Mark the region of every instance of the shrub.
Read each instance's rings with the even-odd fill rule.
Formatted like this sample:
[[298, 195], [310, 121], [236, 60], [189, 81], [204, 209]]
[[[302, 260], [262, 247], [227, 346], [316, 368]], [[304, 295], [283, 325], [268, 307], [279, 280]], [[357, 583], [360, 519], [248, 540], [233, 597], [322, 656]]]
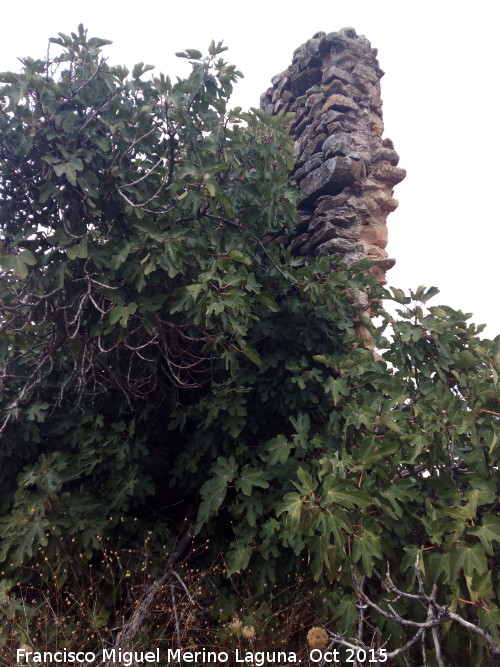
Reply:
[[[24, 59], [21, 73], [1, 73], [0, 157], [1, 287], [1, 552], [5, 579], [0, 609], [15, 624], [24, 616], [28, 627], [3, 641], [41, 643], [40, 617], [47, 612], [46, 598], [76, 600], [90, 567], [99, 572], [101, 628], [119, 626], [132, 591], [126, 576], [108, 577], [105, 553], [128, 554], [127, 570], [137, 576], [146, 559], [148, 576], [135, 592], [142, 599], [117, 641], [132, 642], [162, 585], [183, 579], [175, 568], [186, 557], [191, 568], [212, 573], [202, 588], [209, 601], [202, 612], [221, 642], [246, 599], [244, 627], [279, 636], [279, 615], [299, 589], [308, 596], [307, 619], [314, 608], [336, 644], [386, 650], [398, 660], [407, 641], [406, 655], [424, 646], [438, 661], [467, 655], [474, 664], [499, 648], [498, 572], [500, 533], [498, 510], [498, 340], [482, 340], [465, 313], [425, 304], [438, 290], [385, 291], [374, 283], [365, 265], [348, 268], [333, 258], [292, 258], [276, 238], [294, 229], [297, 195], [288, 178], [295, 152], [285, 129], [291, 116], [226, 108], [238, 71], [219, 57], [225, 47], [212, 43], [207, 57], [192, 49], [178, 54], [192, 61], [191, 75], [173, 84], [167, 76], [145, 77], [151, 66], [140, 63], [131, 70], [109, 65], [101, 53], [108, 40], [89, 38], [81, 25], [77, 32], [50, 40], [61, 48], [60, 55], [42, 60]], [[375, 330], [352, 300], [353, 288], [401, 304], [397, 322], [381, 310], [383, 325]], [[370, 328], [376, 348], [386, 350], [378, 361], [355, 332], [360, 319]], [[298, 628], [295, 639], [305, 644], [307, 628]], [[389, 323], [394, 328], [391, 341], [382, 336]], [[45, 641], [57, 641], [57, 623]], [[70, 604], [61, 616], [76, 616]]]

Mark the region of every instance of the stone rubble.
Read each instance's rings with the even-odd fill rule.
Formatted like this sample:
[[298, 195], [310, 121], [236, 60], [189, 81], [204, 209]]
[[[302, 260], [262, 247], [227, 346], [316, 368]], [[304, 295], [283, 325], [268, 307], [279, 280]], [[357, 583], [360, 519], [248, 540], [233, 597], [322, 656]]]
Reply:
[[398, 202], [393, 197], [394, 186], [405, 178], [406, 171], [398, 167], [399, 158], [390, 139], [383, 139], [382, 103], [380, 93], [380, 80], [383, 75], [376, 58], [377, 52], [365, 37], [357, 35], [353, 28], [345, 28], [337, 32], [316, 34], [294, 52], [292, 63], [287, 70], [273, 77], [271, 87], [261, 96], [260, 107], [270, 113], [296, 112], [289, 131], [295, 142], [296, 159], [293, 175], [303, 195], [299, 203], [299, 224], [289, 240], [289, 248], [295, 254], [304, 256], [334, 254], [350, 264], [368, 257], [373, 263], [372, 271], [380, 282], [385, 283], [385, 273], [396, 263], [386, 253], [387, 237], [386, 219], [389, 213], [397, 208]]

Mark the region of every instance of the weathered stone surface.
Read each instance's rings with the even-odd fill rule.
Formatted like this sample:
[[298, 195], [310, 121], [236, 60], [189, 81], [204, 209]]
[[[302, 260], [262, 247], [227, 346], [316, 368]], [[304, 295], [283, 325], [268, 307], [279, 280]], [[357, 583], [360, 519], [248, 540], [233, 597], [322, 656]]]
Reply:
[[325, 86], [335, 79], [339, 80], [344, 83], [349, 84], [353, 84], [353, 77], [347, 72], [335, 66], [330, 66], [323, 74], [322, 78], [322, 82]]
[[339, 209], [342, 205], [346, 203], [349, 197], [349, 191], [350, 190], [346, 189], [339, 194], [335, 196], [325, 196], [318, 199], [316, 203], [315, 212], [318, 214], [324, 214], [330, 211]]
[[338, 122], [339, 123], [349, 118], [346, 114], [332, 109], [327, 112], [323, 114], [322, 119], [324, 125], [330, 124], [334, 122]]
[[367, 225], [361, 229], [360, 235], [360, 239], [371, 245], [377, 246], [384, 249], [387, 245], [388, 239], [388, 231], [386, 225]]
[[323, 113], [331, 109], [342, 111], [358, 111], [359, 108], [357, 104], [350, 98], [340, 94], [334, 94], [329, 96], [327, 100], [322, 107]]
[[382, 211], [391, 212], [397, 209], [399, 202], [391, 196], [387, 191], [383, 190], [379, 190], [374, 192], [372, 196], [376, 203], [378, 204]]
[[280, 112], [280, 111], [284, 111], [285, 112], [289, 110], [289, 106], [288, 105], [284, 103], [282, 99], [278, 99], [274, 105], [272, 114], [276, 114]]
[[300, 135], [304, 130], [304, 129], [310, 125], [313, 119], [311, 116], [306, 114], [305, 117], [303, 115], [301, 122], [296, 125], [295, 128], [297, 135]]
[[[312, 249], [334, 238], [339, 238], [339, 230], [333, 223], [327, 222], [318, 226], [318, 228], [315, 232], [311, 234], [309, 238], [308, 243]], [[356, 242], [356, 238], [351, 238], [351, 243]], [[345, 240], [349, 241], [349, 239]]]
[[262, 93], [260, 97], [260, 108], [264, 108], [269, 104], [270, 100], [269, 96], [267, 92], [263, 93]]
[[355, 209], [348, 206], [335, 209], [328, 212], [322, 217], [323, 220], [330, 221], [341, 228], [356, 227], [359, 221], [359, 217]]
[[397, 166], [399, 162], [399, 156], [395, 150], [384, 147], [378, 150], [374, 156], [374, 162], [383, 161], [388, 161], [392, 166]]
[[364, 254], [364, 248], [363, 244], [349, 241], [350, 240], [339, 238], [334, 238], [320, 245], [322, 255], [329, 254], [335, 254], [340, 256], [344, 256], [347, 254], [356, 255], [356, 261], [362, 260]]
[[311, 107], [315, 104], [322, 101], [324, 98], [324, 96], [322, 92], [316, 92], [318, 93], [313, 93], [309, 95], [306, 101], [305, 105], [306, 109]]
[[[300, 156], [307, 146], [312, 142], [317, 142], [318, 135], [322, 132], [317, 122], [311, 122], [295, 143], [295, 151], [297, 156]], [[326, 135], [323, 137], [326, 138]]]
[[337, 255], [350, 263], [366, 258], [373, 261], [373, 273], [381, 282], [385, 282], [385, 272], [395, 264], [385, 250], [388, 234], [386, 218], [399, 204], [393, 196], [393, 187], [405, 177], [405, 171], [397, 166], [399, 158], [390, 139], [383, 139], [382, 103], [379, 83], [383, 73], [376, 60], [377, 52], [364, 37], [358, 36], [353, 28], [345, 28], [338, 32], [318, 33], [295, 51], [289, 68], [272, 79], [272, 87], [261, 96], [261, 107], [271, 112], [288, 109], [297, 112], [289, 130], [295, 142], [296, 160], [293, 173], [302, 195], [299, 205], [299, 221], [295, 232], [285, 238], [292, 253], [306, 255]]
[[324, 142], [322, 146], [322, 152], [327, 156], [348, 155], [353, 146], [353, 140], [349, 133], [339, 132], [328, 137]]
[[[342, 114], [344, 115], [338, 121], [340, 127], [340, 131], [353, 132], [360, 128], [355, 119], [349, 118], [346, 114]], [[336, 131], [336, 127], [337, 121], [335, 123], [331, 123], [327, 125], [327, 130], [328, 134], [332, 134]]]
[[374, 136], [380, 137], [382, 136], [384, 128], [383, 122], [381, 116], [374, 112], [370, 114], [370, 119], [368, 123], [368, 126]]
[[387, 163], [381, 164], [374, 173], [375, 177], [392, 185], [395, 185], [402, 181], [406, 176], [406, 172], [403, 168], [395, 167]]
[[321, 147], [323, 142], [326, 138], [326, 134], [321, 133], [312, 137], [312, 138], [306, 147], [302, 152], [299, 157], [299, 161], [305, 162], [309, 160], [314, 154], [321, 151]]
[[310, 234], [306, 233], [302, 233], [294, 237], [288, 246], [291, 253], [296, 254], [306, 254], [301, 252], [304, 245], [310, 238]]
[[382, 74], [383, 74], [378, 65], [378, 63], [376, 67], [370, 67], [365, 63], [358, 61], [355, 67], [352, 72], [354, 82], [356, 79], [361, 80], [367, 81], [373, 84], [378, 84]]
[[303, 166], [294, 173], [294, 179], [298, 182], [308, 174], [315, 169], [321, 166], [325, 158], [324, 153], [318, 152], [311, 157]]
[[304, 93], [312, 86], [320, 81], [322, 76], [322, 72], [321, 68], [317, 67], [316, 68], [306, 69], [301, 72], [292, 80], [291, 87], [293, 94], [298, 97], [300, 95]]
[[324, 95], [327, 98], [334, 94], [340, 94], [345, 96], [353, 100], [357, 103], [361, 102], [363, 99], [363, 93], [352, 85], [343, 83], [335, 79], [332, 83], [325, 88]]
[[320, 167], [309, 174], [301, 181], [300, 187], [303, 192], [308, 195], [314, 195], [314, 198], [327, 194], [338, 194], [355, 180], [360, 172], [360, 163], [347, 157], [334, 157], [324, 162]]

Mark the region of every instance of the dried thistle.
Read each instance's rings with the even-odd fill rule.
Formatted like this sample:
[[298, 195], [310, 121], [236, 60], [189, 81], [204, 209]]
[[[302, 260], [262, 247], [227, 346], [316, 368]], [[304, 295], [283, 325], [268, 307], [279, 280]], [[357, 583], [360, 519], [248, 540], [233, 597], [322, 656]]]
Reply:
[[311, 648], [320, 649], [325, 648], [328, 643], [328, 634], [323, 628], [315, 626], [310, 629], [307, 635], [307, 641]]
[[242, 636], [247, 639], [251, 640], [255, 639], [256, 633], [255, 628], [252, 626], [244, 626], [242, 629]]
[[235, 617], [229, 624], [229, 628], [234, 632], [238, 631], [241, 627], [242, 626], [242, 622], [239, 618]]

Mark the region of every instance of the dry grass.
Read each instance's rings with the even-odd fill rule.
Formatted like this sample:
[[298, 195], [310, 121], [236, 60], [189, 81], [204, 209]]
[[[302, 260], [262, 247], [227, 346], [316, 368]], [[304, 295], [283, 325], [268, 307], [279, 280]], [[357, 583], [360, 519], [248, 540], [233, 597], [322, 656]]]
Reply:
[[[16, 651], [23, 646], [35, 651], [89, 651], [94, 653], [114, 647], [118, 635], [158, 575], [159, 563], [149, 555], [147, 540], [141, 550], [123, 550], [119, 552], [103, 546], [100, 563], [80, 563], [77, 570], [69, 572], [57, 563], [48, 563], [42, 549], [31, 566], [23, 574], [24, 584], [17, 585], [7, 594], [0, 589], [0, 664], [4, 667], [15, 667]], [[231, 581], [232, 589], [228, 590], [224, 569], [216, 566], [202, 570], [191, 565], [199, 554], [191, 553], [188, 559], [178, 565], [168, 583], [163, 587], [150, 608], [129, 649], [145, 651], [158, 647], [161, 655], [167, 655], [167, 648], [189, 650], [223, 650], [234, 656], [235, 651], [295, 651], [305, 657], [307, 653], [306, 634], [318, 620], [313, 608], [311, 594], [302, 583], [292, 584], [286, 592], [279, 595], [269, 592], [258, 600], [251, 594], [242, 577]], [[42, 558], [43, 569], [50, 572], [50, 576], [42, 579], [39, 574]], [[223, 599], [219, 588], [221, 582], [226, 586]]]

